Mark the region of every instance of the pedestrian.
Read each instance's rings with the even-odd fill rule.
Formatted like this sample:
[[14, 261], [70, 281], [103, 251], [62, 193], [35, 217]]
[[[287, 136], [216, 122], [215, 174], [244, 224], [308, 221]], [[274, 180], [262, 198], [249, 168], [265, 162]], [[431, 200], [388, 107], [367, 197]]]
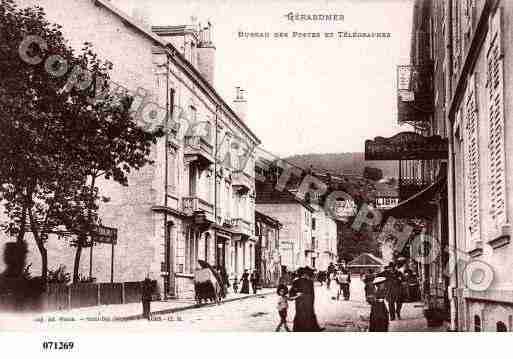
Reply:
[[249, 288], [249, 274], [247, 268], [242, 275], [241, 282], [242, 282], [242, 286], [240, 292], [242, 294], [248, 294], [250, 293]]
[[325, 281], [326, 281], [326, 272], [324, 271], [319, 271], [318, 276], [318, 280], [320, 284], [321, 288], [323, 286]]
[[327, 289], [331, 289], [330, 288], [331, 281], [333, 276], [336, 271], [335, 264], [334, 266], [333, 262], [330, 262], [327, 269]]
[[234, 276], [233, 284], [233, 288], [235, 295], [238, 291], [238, 284], [239, 282], [237, 276]]
[[402, 297], [402, 281], [403, 283], [402, 275], [396, 268], [394, 263], [390, 262], [385, 272], [386, 279], [386, 300], [388, 304], [390, 316], [390, 320], [401, 319], [401, 311], [403, 298]]
[[228, 293], [229, 283], [229, 278], [225, 267], [223, 266], [222, 266], [220, 271], [220, 275], [222, 280], [224, 296], [223, 295], [224, 299]]
[[288, 296], [288, 289], [286, 285], [280, 284], [277, 289], [277, 293], [279, 297], [277, 306], [278, 312], [280, 318], [280, 322], [275, 331], [277, 332], [281, 330], [282, 324], [287, 332], [291, 331], [290, 330], [287, 325], [288, 300], [292, 300]]
[[253, 292], [253, 294], [256, 294], [257, 292], [258, 281], [258, 277], [256, 271], [253, 271], [250, 276], [250, 281]]
[[25, 265], [27, 252], [27, 247], [25, 242], [9, 242], [4, 245], [3, 258], [6, 266], [5, 270], [0, 275], [0, 312], [4, 311], [9, 312], [21, 311], [25, 310], [27, 295], [30, 291], [29, 280], [23, 276]]
[[374, 277], [371, 273], [364, 275], [363, 280], [364, 284], [365, 283], [364, 287], [364, 291], [366, 300], [370, 305], [372, 297], [375, 295], [375, 287], [373, 283]]
[[151, 308], [150, 310], [153, 291], [153, 283], [149, 277], [146, 277], [142, 283], [142, 301], [143, 313], [143, 317], [149, 320], [150, 320]]
[[369, 332], [387, 332], [389, 325], [389, 314], [386, 306], [384, 300], [386, 293], [386, 284], [387, 278], [383, 277], [378, 277], [373, 280], [373, 285], [375, 286], [374, 293], [367, 298], [371, 305], [370, 319], [369, 326]]
[[293, 331], [298, 332], [313, 332], [325, 330], [319, 326], [314, 309], [315, 297], [313, 281], [313, 270], [307, 267], [301, 268], [297, 271], [299, 278], [295, 279], [289, 292], [291, 299], [295, 300], [295, 313]]
[[339, 286], [339, 288], [337, 296], [337, 300], [339, 300], [340, 296], [342, 293], [345, 300], [349, 300], [350, 294], [350, 285], [351, 279], [349, 271], [344, 267], [340, 267], [342, 268], [338, 271], [335, 279]]

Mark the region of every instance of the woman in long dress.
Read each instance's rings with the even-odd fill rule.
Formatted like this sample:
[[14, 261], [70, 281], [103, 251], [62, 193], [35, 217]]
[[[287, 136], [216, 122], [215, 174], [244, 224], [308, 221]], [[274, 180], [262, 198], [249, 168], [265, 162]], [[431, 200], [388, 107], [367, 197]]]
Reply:
[[242, 285], [240, 292], [240, 293], [244, 294], [248, 294], [250, 293], [249, 288], [249, 274], [247, 270], [245, 270], [243, 274], [241, 279]]
[[294, 281], [290, 290], [290, 297], [295, 299], [295, 315], [293, 323], [293, 331], [298, 332], [309, 332], [320, 331], [324, 330], [318, 324], [314, 309], [315, 295], [314, 296], [313, 271], [308, 268], [300, 268], [298, 271], [299, 278]]

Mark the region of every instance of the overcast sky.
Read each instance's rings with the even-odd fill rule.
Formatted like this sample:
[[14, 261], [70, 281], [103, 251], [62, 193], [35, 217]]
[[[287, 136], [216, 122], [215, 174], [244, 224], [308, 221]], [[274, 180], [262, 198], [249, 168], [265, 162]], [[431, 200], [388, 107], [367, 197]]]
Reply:
[[[213, 25], [213, 38], [216, 48], [215, 87], [229, 104], [234, 99], [236, 85], [246, 89], [248, 101], [248, 124], [262, 141], [264, 148], [278, 155], [344, 152], [364, 152], [364, 140], [378, 136], [390, 136], [398, 132], [396, 102], [396, 65], [408, 63], [411, 25], [412, 1], [402, 0], [362, 0], [358, 1], [306, 0], [285, 1], [281, 0], [114, 0], [120, 7], [129, 12], [137, 5], [145, 4], [150, 11], [152, 25], [169, 25], [190, 24], [192, 15], [205, 24], [208, 19]], [[392, 35], [387, 39], [323, 38], [323, 33], [339, 31], [388, 32]], [[344, 21], [326, 21], [322, 22], [302, 21], [290, 22], [284, 15], [290, 12], [310, 14], [343, 14]], [[321, 38], [307, 39], [273, 39], [273, 32], [321, 32]], [[238, 38], [238, 31], [255, 32], [271, 32], [271, 39]]]

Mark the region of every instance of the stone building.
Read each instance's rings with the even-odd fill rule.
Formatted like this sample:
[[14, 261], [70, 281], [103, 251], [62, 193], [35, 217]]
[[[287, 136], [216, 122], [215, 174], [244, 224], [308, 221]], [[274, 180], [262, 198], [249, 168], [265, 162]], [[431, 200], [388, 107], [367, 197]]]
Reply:
[[[436, 240], [432, 259], [418, 266], [423, 282], [423, 296], [432, 314], [448, 312], [452, 330], [465, 331], [513, 331], [513, 319], [511, 223], [511, 214], [513, 210], [513, 177], [508, 169], [513, 163], [511, 147], [513, 140], [512, 122], [508, 120], [513, 102], [509, 78], [513, 67], [513, 49], [510, 45], [513, 5], [510, 1], [490, 0], [463, 1], [437, 0], [416, 0], [414, 4], [411, 61], [414, 71], [398, 80], [398, 87], [412, 83], [416, 86], [399, 93], [399, 114], [410, 124], [417, 125], [418, 133], [425, 135], [437, 134], [448, 139], [448, 160], [412, 162], [413, 167], [402, 167], [403, 172], [415, 174], [423, 166], [433, 166], [430, 171], [441, 184], [434, 188], [428, 183], [412, 200], [400, 203], [386, 214], [398, 217], [419, 208], [431, 208], [431, 218], [424, 213], [421, 234], [430, 236]], [[443, 184], [445, 171], [447, 184]]]
[[366, 141], [366, 159], [385, 160], [398, 160], [399, 169], [398, 188], [398, 197], [399, 203], [391, 208], [382, 209], [384, 227], [378, 237], [385, 262], [402, 257], [410, 258], [410, 268], [419, 274], [422, 285], [422, 298], [425, 304], [425, 315], [431, 325], [439, 325], [450, 320], [449, 289], [449, 275], [445, 270], [449, 262], [449, 253], [444, 250], [435, 253], [427, 260], [418, 254], [420, 249], [428, 248], [427, 242], [433, 243], [433, 248], [445, 248], [449, 246], [448, 227], [447, 177], [448, 143], [445, 122], [445, 80], [443, 75], [446, 64], [443, 59], [445, 55], [444, 39], [447, 27], [441, 26], [439, 22], [442, 16], [439, 11], [442, 2], [433, 0], [415, 0], [413, 6], [410, 55], [410, 63], [397, 66], [397, 88], [398, 124], [406, 126], [407, 130], [387, 139], [381, 138]]
[[337, 222], [325, 211], [323, 207], [318, 204], [313, 203], [311, 204], [315, 211], [312, 215], [312, 221], [311, 225], [312, 231], [312, 247], [309, 253], [310, 266], [311, 266], [320, 270], [325, 270], [331, 262], [336, 262], [337, 258]]
[[255, 268], [260, 274], [261, 285], [268, 287], [277, 286], [281, 275], [280, 235], [280, 231], [283, 226], [278, 220], [263, 213], [257, 210], [255, 213], [255, 232], [257, 239], [255, 251]]
[[[513, 248], [510, 242], [513, 207], [513, 177], [511, 169], [513, 165], [513, 121], [511, 116], [513, 109], [513, 89], [511, 78], [513, 71], [513, 49], [511, 45], [513, 20], [513, 3], [506, 1], [477, 0], [472, 2], [451, 2], [451, 6], [445, 9], [447, 29], [452, 29], [447, 45], [453, 49], [447, 56], [447, 122], [450, 140], [449, 183], [449, 205], [454, 214], [449, 221], [450, 241], [456, 261], [455, 275], [451, 279], [452, 297], [452, 320], [454, 329], [468, 331], [513, 331]], [[476, 273], [481, 278], [480, 283], [474, 280]]]
[[[193, 272], [198, 266], [197, 260], [202, 259], [226, 269], [227, 273], [241, 273], [244, 268], [254, 268], [254, 207], [254, 156], [251, 151], [259, 144], [259, 140], [242, 119], [213, 88], [215, 49], [211, 37], [211, 25], [169, 26], [151, 27], [145, 11], [134, 11], [134, 16], [130, 16], [107, 0], [43, 1], [19, 0], [21, 6], [39, 5], [45, 9], [48, 19], [63, 26], [62, 31], [73, 47], [78, 48], [86, 41], [91, 42], [101, 58], [111, 61], [114, 66], [111, 77], [115, 83], [136, 94], [147, 94], [142, 104], [151, 102], [166, 111], [169, 131], [152, 149], [151, 157], [154, 163], [130, 175], [128, 188], [106, 181], [100, 182], [100, 190], [112, 200], [100, 207], [102, 224], [118, 229], [118, 243], [115, 249], [113, 280], [117, 282], [142, 280], [147, 275], [158, 280], [160, 293], [164, 296], [191, 296]], [[110, 280], [111, 247], [99, 244], [92, 250], [92, 275], [100, 282]], [[50, 265], [64, 264], [72, 269], [72, 250], [57, 241], [50, 240], [48, 244]], [[89, 258], [83, 258], [81, 272], [87, 272]], [[37, 252], [30, 258], [37, 263]]]
[[256, 209], [278, 220], [283, 226], [280, 232], [280, 252], [282, 265], [286, 266], [288, 270], [295, 270], [300, 267], [308, 265], [312, 266], [310, 251], [312, 250], [312, 230], [311, 226], [312, 216], [316, 210], [306, 201], [287, 189], [279, 190], [275, 189], [275, 183], [267, 181], [262, 183], [256, 182]]

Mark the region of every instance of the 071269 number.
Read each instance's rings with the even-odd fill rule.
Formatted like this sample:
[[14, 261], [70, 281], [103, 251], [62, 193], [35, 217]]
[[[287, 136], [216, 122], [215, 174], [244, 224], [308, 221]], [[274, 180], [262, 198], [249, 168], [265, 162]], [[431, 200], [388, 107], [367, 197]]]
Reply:
[[70, 341], [68, 342], [58, 341], [60, 342], [54, 341], [43, 341], [42, 346], [43, 350], [72, 350], [74, 347], [74, 342]]

